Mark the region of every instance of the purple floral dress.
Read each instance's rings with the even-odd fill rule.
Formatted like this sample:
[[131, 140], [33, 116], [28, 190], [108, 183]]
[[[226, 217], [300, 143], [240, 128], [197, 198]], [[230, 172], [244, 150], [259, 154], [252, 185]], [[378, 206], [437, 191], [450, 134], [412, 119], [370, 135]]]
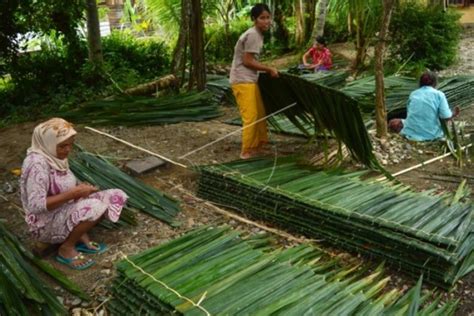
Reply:
[[37, 240], [48, 243], [62, 243], [69, 235], [75, 226], [84, 221], [94, 221], [103, 215], [107, 219], [113, 222], [117, 222], [120, 216], [121, 211], [127, 200], [127, 195], [121, 189], [111, 189], [97, 192], [79, 200], [72, 200], [53, 210], [46, 210], [46, 198], [69, 190], [77, 185], [77, 179], [71, 171], [62, 172], [51, 168], [43, 156], [36, 153], [31, 153], [25, 159], [23, 163], [21, 181], [21, 200], [26, 213], [25, 218], [32, 234]]

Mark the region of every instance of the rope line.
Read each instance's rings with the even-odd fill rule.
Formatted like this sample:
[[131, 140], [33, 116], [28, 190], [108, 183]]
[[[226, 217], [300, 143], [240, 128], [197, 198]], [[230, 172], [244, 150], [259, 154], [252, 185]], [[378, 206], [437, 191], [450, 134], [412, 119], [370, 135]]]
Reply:
[[174, 289], [170, 287], [165, 283], [157, 279], [152, 275], [145, 271], [144, 269], [137, 265], [128, 258], [124, 253], [120, 251], [119, 253], [122, 257], [125, 260], [132, 265], [132, 266], [143, 274], [147, 276], [157, 283], [161, 285], [173, 293], [180, 298], [190, 303], [195, 307], [196, 307], [202, 311], [208, 316], [211, 316], [210, 312], [200, 305], [205, 298], [207, 294], [207, 291], [203, 293], [203, 294], [197, 303], [196, 303], [190, 299], [182, 295]]

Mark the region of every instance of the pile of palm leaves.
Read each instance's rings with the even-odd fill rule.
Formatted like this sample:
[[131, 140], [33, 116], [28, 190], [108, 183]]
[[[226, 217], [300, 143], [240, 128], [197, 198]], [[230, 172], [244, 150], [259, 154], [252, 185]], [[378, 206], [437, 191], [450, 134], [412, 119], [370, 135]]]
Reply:
[[219, 110], [217, 101], [212, 93], [204, 91], [205, 92], [191, 92], [175, 95], [168, 95], [157, 98], [153, 97], [127, 96], [117, 98], [113, 100], [101, 100], [93, 101], [83, 104], [76, 109], [59, 114], [64, 118], [77, 123], [86, 123], [92, 125], [122, 125], [126, 126], [143, 125], [153, 125], [170, 124], [188, 121], [204, 121], [221, 115]]
[[384, 314], [409, 315], [449, 315], [455, 312], [457, 302], [450, 301], [442, 306], [438, 297], [428, 304], [427, 299], [432, 293], [421, 296], [421, 277], [418, 283], [404, 294], [395, 289], [390, 291], [384, 290], [389, 279], [383, 276], [381, 266], [369, 275], [365, 269], [341, 267], [335, 259], [328, 260], [323, 252], [309, 245], [303, 245], [287, 249], [272, 250], [266, 236], [258, 235], [244, 239], [238, 233], [226, 227], [213, 228], [203, 227], [172, 241], [141, 253], [119, 263], [117, 267], [118, 275], [112, 287], [113, 299], [108, 305], [109, 310], [116, 315], [143, 314], [221, 315], [346, 315], [353, 314], [376, 315]]
[[[413, 78], [397, 76], [392, 75], [384, 78], [384, 82], [386, 93], [386, 107], [389, 115], [396, 115], [401, 112], [406, 112], [406, 106], [410, 93], [418, 88], [418, 80]], [[442, 80], [436, 88], [444, 92], [451, 107], [459, 106], [461, 108], [465, 108], [474, 104], [474, 76], [463, 75], [465, 76], [456, 76]], [[370, 76], [353, 81], [340, 90], [359, 101], [363, 111], [370, 112], [374, 112], [375, 102], [375, 76]]]
[[359, 180], [363, 172], [351, 173], [317, 171], [309, 167], [300, 165], [291, 157], [275, 161], [270, 160], [238, 161], [222, 165], [203, 166], [199, 168], [201, 174], [198, 191], [201, 197], [235, 208], [255, 218], [266, 220], [312, 237], [321, 238], [332, 244], [386, 259], [388, 263], [401, 268], [408, 273], [418, 276], [423, 273], [430, 282], [444, 286], [449, 286], [474, 269], [474, 239], [473, 208], [471, 204], [451, 203], [447, 196], [432, 195], [428, 192], [422, 193], [413, 193], [407, 186]]
[[334, 88], [338, 88], [344, 85], [349, 74], [348, 72], [344, 71], [320, 71], [320, 72], [305, 74], [300, 75], [301, 78], [311, 82], [316, 83]]
[[[180, 209], [177, 201], [154, 188], [128, 175], [103, 158], [91, 154], [86, 152], [80, 152], [73, 158], [69, 160], [71, 169], [76, 176], [82, 181], [96, 185], [101, 189], [106, 189], [119, 188], [126, 192], [129, 198], [127, 204], [122, 213], [118, 225], [136, 224], [133, 208], [146, 213], [171, 225], [178, 225], [175, 218]], [[112, 226], [111, 222], [107, 225]]]
[[354, 158], [369, 167], [383, 171], [374, 154], [371, 142], [367, 132], [356, 100], [337, 90], [287, 74], [282, 74], [277, 78], [272, 78], [268, 75], [262, 73], [259, 78], [259, 85], [267, 113], [273, 113], [295, 103], [297, 104], [282, 113], [298, 128], [304, 131], [303, 123], [313, 126], [314, 133], [318, 132], [327, 131], [338, 140], [344, 143]]
[[[385, 94], [386, 101], [385, 99], [386, 108], [388, 113], [401, 108], [405, 109], [408, 98], [411, 92], [418, 88], [418, 81], [410, 77], [396, 76], [391, 75], [384, 78]], [[368, 76], [348, 83], [341, 91], [357, 100], [363, 112], [373, 112], [375, 108], [375, 76]]]
[[34, 265], [38, 266], [58, 281], [67, 289], [76, 295], [86, 299], [86, 296], [76, 286], [67, 279], [58, 271], [45, 262], [36, 258], [20, 244], [20, 242], [0, 223], [0, 315], [65, 315], [66, 311], [63, 306], [57, 299], [55, 295], [51, 290], [39, 276], [33, 266]]

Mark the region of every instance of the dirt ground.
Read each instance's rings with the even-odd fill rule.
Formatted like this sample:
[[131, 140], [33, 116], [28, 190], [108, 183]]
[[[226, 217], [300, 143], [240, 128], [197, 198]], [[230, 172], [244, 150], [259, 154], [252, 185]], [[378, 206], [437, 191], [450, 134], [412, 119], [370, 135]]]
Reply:
[[[211, 121], [194, 123], [182, 123], [173, 125], [124, 128], [126, 127], [97, 127], [98, 129], [186, 165], [187, 169], [169, 164], [140, 177], [143, 181], [160, 189], [181, 201], [182, 211], [178, 216], [181, 226], [175, 229], [144, 214], [138, 214], [138, 226], [115, 230], [108, 230], [98, 227], [91, 234], [93, 239], [105, 242], [110, 247], [106, 253], [95, 256], [97, 264], [90, 269], [83, 271], [73, 271], [55, 262], [50, 256], [47, 260], [73, 280], [94, 299], [90, 302], [82, 302], [56, 286], [55, 291], [64, 304], [72, 309], [80, 307], [92, 312], [99, 312], [109, 298], [108, 288], [115, 274], [113, 264], [121, 259], [122, 254], [130, 255], [167, 241], [198, 225], [207, 224], [219, 225], [225, 223], [249, 232], [259, 232], [260, 228], [245, 224], [221, 214], [193, 196], [198, 176], [191, 168], [196, 165], [220, 163], [237, 159], [240, 151], [240, 133], [236, 133], [222, 141], [217, 143], [182, 160], [178, 157], [207, 144], [240, 128], [225, 124], [225, 120], [236, 117], [238, 113], [235, 108], [223, 107], [224, 115]], [[32, 131], [37, 122], [29, 122], [0, 129], [0, 218], [5, 218], [7, 226], [26, 244], [31, 246], [31, 240], [19, 207], [20, 203], [17, 177], [10, 172], [13, 168], [19, 168], [30, 144]], [[459, 178], [452, 178], [450, 182], [433, 180], [433, 176], [449, 173], [463, 174], [474, 178], [474, 170], [471, 158], [466, 157], [464, 169], [460, 169], [451, 156], [398, 177], [404, 183], [412, 185], [416, 190], [435, 189], [439, 192], [454, 192], [460, 183]], [[145, 153], [90, 131], [81, 126], [77, 126], [78, 133], [77, 142], [88, 151], [100, 154], [116, 160], [121, 164], [131, 159], [146, 157]], [[319, 152], [317, 144], [308, 144], [304, 138], [271, 134], [273, 155], [285, 155], [297, 152], [304, 152], [308, 157]], [[391, 172], [395, 172], [442, 154], [440, 147], [410, 144], [410, 157], [396, 164], [387, 164], [387, 169]], [[450, 292], [444, 295], [461, 299], [458, 315], [474, 314], [474, 276], [472, 274], [463, 280]], [[413, 280], [397, 271], [386, 271], [392, 274], [392, 285], [402, 288], [413, 285]], [[474, 109], [472, 107], [463, 113], [462, 119], [470, 122], [472, 128]], [[328, 251], [344, 256], [349, 254], [325, 246]], [[399, 142], [401, 138], [391, 137], [391, 141]], [[282, 238], [281, 243], [293, 243]]]

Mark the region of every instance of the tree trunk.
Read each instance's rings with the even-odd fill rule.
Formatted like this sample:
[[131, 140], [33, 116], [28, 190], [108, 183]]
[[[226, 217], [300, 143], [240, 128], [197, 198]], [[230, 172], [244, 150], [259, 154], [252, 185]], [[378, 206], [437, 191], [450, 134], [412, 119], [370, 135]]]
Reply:
[[87, 0], [86, 12], [87, 16], [87, 34], [89, 53], [89, 60], [95, 65], [100, 67], [103, 62], [102, 48], [101, 41], [100, 29], [98, 13], [97, 7], [96, 0]]
[[312, 38], [313, 40], [318, 36], [323, 36], [324, 34], [324, 28], [326, 17], [327, 9], [329, 1], [327, 0], [319, 0], [318, 3], [317, 7], [316, 20], [312, 34]]
[[125, 90], [124, 93], [128, 95], [151, 95], [157, 92], [168, 88], [172, 88], [176, 87], [178, 81], [175, 75], [171, 74], [159, 78], [159, 79], [147, 83], [141, 84], [135, 87]]
[[305, 18], [305, 32], [304, 30], [305, 36], [305, 42], [311, 41], [310, 40], [310, 36], [311, 36], [315, 21], [315, 10], [317, 2], [317, 0], [307, 0], [309, 1], [305, 1], [305, 8], [304, 12], [306, 13]]
[[191, 62], [192, 66], [192, 70], [190, 76], [190, 82], [189, 89], [192, 85], [191, 83], [195, 82], [198, 91], [201, 91], [205, 89], [206, 79], [205, 63], [204, 46], [204, 27], [203, 23], [201, 1], [199, 0], [191, 0], [190, 35]]
[[107, 18], [108, 16], [110, 30], [112, 31], [116, 29], [120, 29], [123, 15], [124, 11], [124, 1], [122, 0], [107, 0], [106, 3], [107, 8], [108, 6]]
[[379, 38], [375, 48], [375, 72], [376, 94], [375, 98], [376, 104], [376, 135], [380, 138], [386, 138], [387, 134], [387, 116], [385, 103], [384, 86], [383, 60], [386, 40], [391, 18], [395, 0], [383, 0], [383, 9], [382, 20], [379, 34]]
[[467, 8], [468, 7], [470, 6], [470, 0], [464, 0], [463, 3], [463, 7]]
[[297, 47], [299, 47], [303, 45], [305, 41], [305, 37], [304, 18], [304, 9], [303, 5], [302, 0], [295, 0], [294, 4], [295, 8], [295, 17], [296, 21], [295, 36], [295, 42]]
[[180, 78], [181, 74], [184, 74], [186, 63], [187, 56], [186, 55], [186, 48], [188, 44], [189, 38], [189, 27], [190, 23], [189, 21], [191, 9], [190, 0], [181, 0], [181, 11], [180, 30], [178, 40], [173, 52], [173, 57], [171, 65], [171, 72], [177, 77], [181, 79], [179, 79], [182, 83], [184, 78]]

